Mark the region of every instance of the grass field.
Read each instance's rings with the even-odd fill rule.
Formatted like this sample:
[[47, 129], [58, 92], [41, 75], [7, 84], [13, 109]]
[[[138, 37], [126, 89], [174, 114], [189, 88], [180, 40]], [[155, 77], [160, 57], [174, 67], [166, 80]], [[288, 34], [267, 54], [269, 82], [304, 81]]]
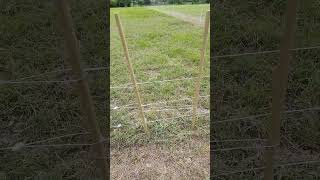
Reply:
[[[124, 84], [130, 83], [123, 55], [122, 47], [120, 45], [119, 36], [113, 18], [114, 13], [119, 13], [122, 19], [124, 28], [129, 46], [130, 53], [137, 80], [140, 82], [187, 78], [196, 77], [199, 61], [203, 30], [197, 27], [192, 27], [190, 24], [182, 22], [176, 19], [146, 8], [129, 8], [127, 9], [112, 9], [111, 14], [111, 82], [112, 86], [120, 86]], [[118, 129], [112, 133], [112, 142], [136, 143], [141, 140], [146, 140], [144, 134], [140, 133], [142, 129], [135, 127], [141, 123], [138, 115], [138, 111], [132, 111], [128, 114], [128, 109], [121, 111], [120, 107], [137, 102], [132, 89], [112, 89], [111, 98], [111, 107], [119, 107], [112, 112], [112, 125], [122, 124], [123, 128]], [[141, 87], [144, 104], [156, 103], [162, 101], [166, 101], [179, 100], [187, 98], [192, 98], [194, 93], [194, 81], [189, 80], [161, 83], [143, 84]], [[160, 121], [149, 125], [154, 134], [151, 139], [158, 140], [167, 139], [171, 136], [179, 136], [179, 134], [189, 132], [190, 122], [190, 118], [183, 118], [166, 121]], [[154, 107], [147, 107], [147, 119], [151, 121], [175, 117], [183, 115], [190, 114], [190, 106], [191, 101], [181, 101], [170, 104], [160, 104]], [[205, 96], [209, 95], [209, 83], [208, 78], [204, 78], [202, 85], [201, 95]], [[202, 108], [208, 111], [208, 97], [202, 99]], [[206, 76], [209, 76], [209, 65], [208, 56], [209, 52], [207, 52], [206, 71]], [[201, 127], [208, 129], [208, 122], [199, 120]], [[175, 110], [177, 108], [189, 108], [181, 111]], [[151, 110], [155, 108], [163, 111], [157, 112]], [[172, 109], [171, 113], [162, 109]]]
[[[186, 80], [158, 83], [142, 84], [140, 89], [144, 104], [151, 104], [145, 107], [146, 116], [151, 130], [151, 137], [148, 139], [142, 128], [137, 105], [131, 105], [137, 103], [132, 89], [121, 89], [117, 88], [111, 89], [111, 122], [112, 126], [111, 141], [113, 154], [112, 158], [117, 159], [112, 161], [112, 176], [116, 179], [122, 174], [125, 179], [131, 178], [136, 179], [153, 179], [158, 176], [169, 178], [208, 178], [209, 158], [209, 78], [209, 50], [206, 54], [205, 77], [202, 82], [200, 103], [199, 113], [206, 113], [199, 117], [198, 130], [192, 131], [191, 126], [191, 100], [194, 94], [194, 80]], [[116, 8], [111, 10], [111, 83], [114, 88], [130, 82], [118, 33], [113, 14], [118, 13], [121, 17], [129, 48], [130, 55], [138, 82], [156, 81], [196, 77], [200, 58], [200, 51], [203, 34], [203, 28], [194, 26], [178, 19], [148, 8]], [[132, 167], [125, 172], [121, 172], [121, 167], [128, 165], [132, 163]], [[194, 159], [194, 163], [188, 163], [188, 158]], [[129, 151], [132, 158], [118, 158], [128, 156]], [[149, 164], [150, 168], [144, 167], [144, 164]], [[168, 167], [167, 173], [162, 169]], [[129, 104], [129, 108], [121, 108]], [[174, 101], [167, 103], [159, 102]], [[155, 154], [154, 148], [158, 149]]]

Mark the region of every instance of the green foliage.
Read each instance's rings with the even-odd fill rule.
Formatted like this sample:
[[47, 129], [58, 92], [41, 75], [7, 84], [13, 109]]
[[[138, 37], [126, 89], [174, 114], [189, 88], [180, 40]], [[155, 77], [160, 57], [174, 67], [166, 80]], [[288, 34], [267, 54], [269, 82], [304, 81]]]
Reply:
[[151, 5], [168, 4], [194, 4], [209, 3], [209, 0], [111, 0], [111, 7], [128, 7], [132, 5], [135, 6], [142, 6]]
[[131, 0], [111, 0], [110, 5], [112, 7], [130, 7], [132, 2]]

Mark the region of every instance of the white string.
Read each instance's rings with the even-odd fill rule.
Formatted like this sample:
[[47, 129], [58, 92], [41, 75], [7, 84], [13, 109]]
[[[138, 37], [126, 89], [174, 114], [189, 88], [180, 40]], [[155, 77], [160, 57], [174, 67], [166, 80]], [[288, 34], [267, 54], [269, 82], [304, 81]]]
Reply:
[[[242, 120], [257, 119], [255, 118], [263, 117], [271, 115], [271, 113], [264, 113], [266, 114], [262, 114], [250, 116], [238, 118], [227, 119], [218, 121], [213, 121], [213, 123], [219, 123], [230, 122]], [[285, 111], [285, 113], [289, 113], [300, 112], [307, 111], [320, 110], [320, 107], [313, 107], [311, 108], [299, 109], [295, 110], [291, 110]]]
[[[265, 166], [261, 167], [253, 168], [242, 170], [236, 171], [225, 173], [214, 175], [211, 177], [227, 176], [229, 175], [241, 173], [253, 171], [262, 170], [266, 168]], [[291, 166], [298, 165], [313, 164], [320, 163], [320, 161], [318, 160], [310, 160], [312, 161], [308, 161], [294, 162], [288, 163], [277, 165], [278, 168], [281, 167]]]
[[[271, 50], [267, 51], [254, 52], [246, 53], [240, 53], [236, 54], [222, 55], [212, 56], [212, 58], [222, 58], [233, 57], [237, 57], [251, 55], [265, 54], [278, 53], [281, 51], [279, 50]], [[291, 51], [307, 50], [318, 49], [320, 48], [320, 46], [315, 46], [311, 47], [306, 47], [291, 49]]]
[[0, 80], [0, 85], [7, 84], [39, 84], [43, 83], [47, 84], [56, 83], [66, 83], [77, 82], [81, 80], [82, 79], [77, 79], [79, 80], [65, 80], [61, 81], [57, 80], [39, 81], [6, 81]]
[[[163, 121], [175, 119], [181, 118], [188, 117], [192, 116], [192, 114], [190, 115], [186, 115], [180, 116], [169, 118], [158, 119], [153, 121], [149, 121], [146, 123], [153, 123]], [[199, 116], [205, 116], [211, 114], [209, 113], [198, 113]]]
[[67, 137], [70, 137], [80, 135], [86, 135], [91, 133], [85, 132], [83, 133], [77, 133], [64, 135], [60, 136], [47, 139], [43, 140], [41, 140], [33, 142], [26, 144], [27, 145], [32, 145], [41, 143], [55, 140]]
[[[184, 98], [182, 99], [173, 100], [167, 101], [162, 101], [146, 104], [145, 104], [141, 106], [146, 107], [152, 105], [165, 104], [175, 102], [185, 101], [189, 101], [193, 100], [190, 98]], [[116, 106], [112, 107], [111, 110], [115, 110], [131, 108], [137, 108], [135, 107], [129, 107], [131, 106], [135, 106], [138, 104], [126, 104], [128, 105]], [[211, 97], [209, 96], [211, 95], [208, 95], [204, 96], [198, 96], [201, 98]]]
[[279, 146], [278, 143], [277, 145], [267, 146], [254, 146], [246, 147], [248, 146], [241, 147], [225, 148], [219, 149], [215, 149], [209, 151], [215, 152], [230, 151], [236, 150], [249, 149], [258, 149], [273, 148]]
[[[153, 81], [139, 82], [136, 84], [141, 85], [145, 84], [158, 83], [173, 82], [179, 81], [192, 80], [196, 78], [179, 78], [177, 79], [173, 79], [163, 80]], [[110, 89], [120, 89], [133, 88], [131, 87], [132, 83], [126, 83], [128, 84], [124, 84], [117, 86], [111, 86]], [[207, 78], [210, 76], [205, 76], [202, 78]]]
[[223, 142], [239, 142], [254, 141], [269, 141], [266, 139], [261, 139], [255, 138], [257, 139], [232, 139], [218, 140], [209, 141], [212, 142], [220, 143]]
[[[17, 80], [21, 81], [19, 80], [23, 80], [27, 79], [40, 77], [46, 75], [57, 73], [61, 73], [68, 72], [72, 70], [71, 68], [66, 68], [68, 69], [65, 69], [61, 70], [63, 69], [47, 72], [37, 75], [34, 75], [22, 78], [17, 79]], [[84, 68], [83, 71], [86, 72], [97, 71], [110, 69], [106, 67], [93, 67], [91, 68]]]
[[[0, 150], [9, 150], [16, 151], [20, 150], [24, 148], [34, 148], [51, 147], [57, 147], [55, 148], [62, 147], [70, 147], [87, 146], [91, 146], [95, 145], [99, 143], [103, 143], [107, 141], [107, 139], [103, 138], [101, 138], [100, 141], [99, 141], [95, 143], [83, 143], [65, 144], [49, 144], [31, 145], [21, 143], [17, 143], [16, 145], [10, 147], [0, 148]], [[33, 143], [28, 143], [31, 144], [35, 144]], [[50, 139], [54, 139], [56, 138], [52, 138]]]

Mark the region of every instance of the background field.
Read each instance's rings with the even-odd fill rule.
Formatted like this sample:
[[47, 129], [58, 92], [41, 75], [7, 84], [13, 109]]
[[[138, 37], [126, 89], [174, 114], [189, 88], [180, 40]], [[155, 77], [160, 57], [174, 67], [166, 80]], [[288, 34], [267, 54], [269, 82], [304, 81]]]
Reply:
[[172, 12], [182, 13], [188, 15], [197, 17], [203, 15], [206, 11], [210, 10], [210, 8], [209, 4], [196, 4], [192, 5], [173, 5], [155, 6], [151, 6], [151, 8], [160, 9], [158, 10], [167, 11], [174, 11]]

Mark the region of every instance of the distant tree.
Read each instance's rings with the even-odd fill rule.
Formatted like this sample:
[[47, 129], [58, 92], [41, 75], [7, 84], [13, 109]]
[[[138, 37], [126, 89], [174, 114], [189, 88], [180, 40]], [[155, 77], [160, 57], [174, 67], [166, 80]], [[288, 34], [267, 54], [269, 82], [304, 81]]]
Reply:
[[183, 4], [183, 0], [168, 0], [168, 3], [171, 4]]
[[139, 6], [143, 6], [144, 4], [144, 0], [138, 0], [137, 3]]
[[190, 3], [195, 4], [204, 3], [208, 3], [211, 1], [209, 0], [110, 0], [110, 6], [113, 7], [127, 7], [134, 6], [139, 5], [137, 6], [150, 5], [167, 4], [183, 4]]
[[110, 7], [117, 7], [118, 3], [118, 0], [111, 0], [110, 5]]
[[150, 5], [151, 4], [151, 0], [144, 0], [144, 5]]
[[192, 4], [197, 4], [201, 1], [198, 0], [192, 0]]

